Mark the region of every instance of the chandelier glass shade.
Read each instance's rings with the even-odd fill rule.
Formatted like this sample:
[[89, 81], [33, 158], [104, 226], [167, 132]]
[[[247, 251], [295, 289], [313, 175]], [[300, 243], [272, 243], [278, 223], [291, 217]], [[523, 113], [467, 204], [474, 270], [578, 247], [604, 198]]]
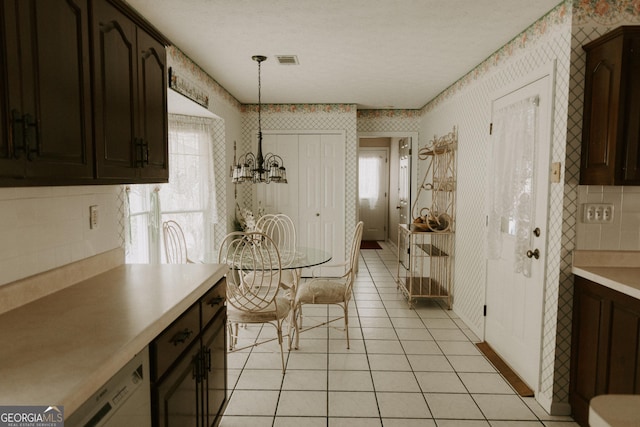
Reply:
[[276, 154], [270, 153], [263, 155], [262, 144], [263, 138], [261, 124], [261, 63], [267, 59], [265, 56], [257, 55], [251, 58], [258, 63], [258, 148], [255, 156], [251, 151], [245, 154], [236, 159], [236, 145], [234, 141], [234, 156], [230, 176], [234, 184], [247, 182], [254, 183], [287, 183], [286, 172], [282, 158]]

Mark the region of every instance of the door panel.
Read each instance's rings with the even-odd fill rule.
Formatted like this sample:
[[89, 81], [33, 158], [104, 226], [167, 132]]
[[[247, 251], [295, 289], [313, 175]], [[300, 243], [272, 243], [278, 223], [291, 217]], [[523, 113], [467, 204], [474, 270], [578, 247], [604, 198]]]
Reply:
[[386, 240], [387, 234], [386, 225], [387, 221], [388, 201], [387, 195], [388, 189], [388, 148], [381, 148], [361, 147], [359, 153], [359, 208], [360, 218], [364, 223], [363, 240]]
[[33, 16], [33, 62], [29, 62], [32, 70], [25, 70], [28, 76], [33, 72], [34, 80], [33, 85], [36, 89], [25, 103], [25, 113], [38, 118], [37, 126], [33, 132], [33, 144], [28, 148], [37, 150], [32, 163], [28, 163], [28, 175], [33, 176], [56, 176], [56, 169], [59, 175], [66, 177], [93, 178], [93, 164], [91, 146], [91, 114], [88, 12], [88, 8], [85, 0], [68, 0], [64, 2], [37, 2]]
[[408, 224], [411, 222], [410, 213], [411, 187], [411, 138], [404, 138], [399, 141], [399, 156], [400, 160], [399, 181], [399, 224]]
[[140, 133], [144, 147], [144, 151], [140, 157], [145, 162], [140, 172], [142, 178], [158, 178], [168, 180], [168, 127], [166, 111], [167, 111], [167, 73], [164, 46], [145, 32], [138, 29], [137, 34], [137, 45], [139, 52], [138, 74], [139, 112], [141, 118], [140, 127]]
[[263, 134], [263, 149], [264, 153], [274, 153], [282, 157], [284, 165], [286, 168], [288, 184], [277, 184], [261, 185], [257, 186], [257, 199], [264, 212], [273, 214], [280, 213], [286, 214], [293, 220], [294, 224], [298, 224], [298, 186], [299, 182], [298, 177], [299, 164], [298, 157], [298, 134]]
[[134, 143], [137, 133], [135, 121], [136, 113], [136, 89], [134, 85], [137, 75], [137, 62], [135, 49], [136, 39], [136, 28], [134, 23], [107, 2], [99, 1], [94, 3], [94, 50], [95, 80], [94, 84], [95, 100], [95, 137], [97, 178], [128, 178], [132, 176], [132, 168], [135, 168]]
[[[296, 226], [297, 241], [300, 246], [321, 248], [333, 254], [331, 264], [345, 262], [345, 185], [344, 181], [345, 167], [345, 134], [303, 133], [270, 134], [265, 132], [263, 142], [263, 150], [275, 152], [283, 158], [287, 171], [288, 184], [271, 184], [257, 188], [257, 200], [267, 213], [285, 213], [293, 219]], [[344, 266], [332, 269], [321, 269], [319, 274], [337, 276], [344, 274]], [[303, 276], [308, 276], [312, 273], [308, 269], [303, 271]]]
[[[530, 250], [538, 249], [539, 258], [531, 258], [531, 276], [527, 277], [522, 273], [514, 273], [516, 238], [509, 219], [504, 219], [501, 234], [502, 248], [497, 259], [488, 259], [487, 264], [485, 339], [537, 394], [539, 385], [544, 287], [545, 283], [544, 272], [546, 249], [546, 239], [551, 133], [552, 89], [553, 75], [551, 70], [542, 70], [539, 74], [517, 89], [493, 101], [493, 118], [500, 111], [521, 102], [537, 102], [537, 138], [530, 186], [528, 196], [532, 198], [531, 206], [532, 232], [536, 226], [540, 230], [537, 236], [532, 233]], [[505, 150], [499, 146], [501, 125], [493, 123], [494, 133], [491, 139], [493, 158], [489, 164], [494, 164], [487, 173], [494, 174], [501, 165], [509, 163], [499, 161]]]

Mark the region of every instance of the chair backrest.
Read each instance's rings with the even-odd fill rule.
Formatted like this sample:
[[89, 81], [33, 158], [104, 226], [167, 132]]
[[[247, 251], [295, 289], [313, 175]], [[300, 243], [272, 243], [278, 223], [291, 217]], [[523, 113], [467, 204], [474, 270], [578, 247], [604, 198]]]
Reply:
[[256, 224], [256, 229], [269, 236], [277, 246], [280, 254], [282, 266], [287, 268], [293, 261], [296, 254], [296, 235], [295, 226], [291, 218], [284, 214], [266, 214], [259, 218]]
[[226, 280], [227, 302], [238, 309], [246, 311], [263, 311], [269, 308], [274, 309], [275, 299], [280, 289], [281, 271], [281, 263], [278, 248], [269, 236], [260, 232], [234, 232], [227, 235], [220, 246], [218, 257], [218, 262], [229, 267]]
[[185, 237], [181, 227], [178, 223], [172, 220], [163, 222], [163, 239], [166, 258], [166, 262], [170, 264], [182, 264], [191, 262], [188, 257]]
[[357, 224], [355, 229], [351, 246], [351, 250], [347, 268], [347, 291], [350, 296], [352, 286], [355, 279], [356, 272], [358, 264], [358, 260], [363, 231], [363, 221], [357, 222]]

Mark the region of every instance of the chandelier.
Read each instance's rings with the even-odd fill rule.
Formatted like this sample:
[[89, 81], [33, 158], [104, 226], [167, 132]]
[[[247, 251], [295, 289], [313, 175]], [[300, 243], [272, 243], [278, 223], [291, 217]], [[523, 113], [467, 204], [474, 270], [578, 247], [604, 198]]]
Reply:
[[258, 63], [258, 147], [256, 156], [251, 152], [246, 153], [236, 160], [236, 147], [234, 141], [234, 155], [233, 164], [231, 167], [231, 177], [233, 184], [246, 182], [257, 183], [287, 183], [286, 174], [286, 169], [280, 156], [272, 153], [268, 153], [263, 156], [262, 145], [261, 110], [261, 63], [267, 59], [265, 56], [257, 55], [251, 58]]

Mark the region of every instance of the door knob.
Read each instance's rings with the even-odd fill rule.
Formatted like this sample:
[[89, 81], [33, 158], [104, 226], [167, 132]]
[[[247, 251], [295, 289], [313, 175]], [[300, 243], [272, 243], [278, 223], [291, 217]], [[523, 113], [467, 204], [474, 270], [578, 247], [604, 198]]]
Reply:
[[316, 216], [318, 217], [321, 215], [318, 213], [316, 213]]
[[533, 234], [537, 237], [539, 237], [541, 233], [540, 228], [536, 227], [533, 231]]
[[528, 250], [526, 254], [526, 255], [528, 258], [532, 258], [539, 259], [540, 253], [538, 249], [533, 250], [535, 251]]

